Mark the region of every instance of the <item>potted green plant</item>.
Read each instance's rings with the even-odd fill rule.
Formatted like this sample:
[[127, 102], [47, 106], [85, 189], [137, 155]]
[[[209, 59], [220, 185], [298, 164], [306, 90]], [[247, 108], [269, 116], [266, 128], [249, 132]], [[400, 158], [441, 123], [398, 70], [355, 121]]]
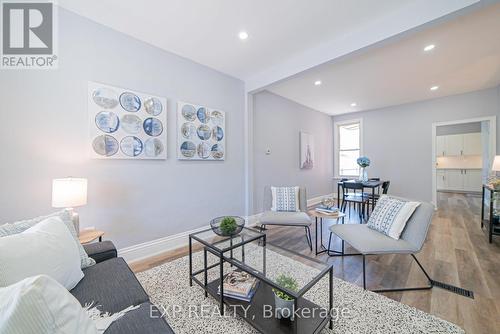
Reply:
[[[283, 292], [277, 289], [273, 289], [274, 294], [275, 298], [275, 303], [276, 315], [278, 319], [285, 318], [290, 318], [293, 322], [294, 318], [294, 298]], [[299, 286], [297, 281], [292, 277], [288, 275], [284, 274], [280, 274], [276, 279], [276, 283], [280, 286], [288, 290], [295, 292], [299, 291]]]
[[234, 217], [224, 217], [221, 222], [219, 226], [219, 227], [221, 231], [224, 235], [230, 235], [234, 234], [238, 227], [238, 226]]
[[231, 237], [236, 235], [240, 233], [245, 225], [245, 221], [243, 218], [236, 216], [221, 216], [211, 220], [210, 225], [214, 233], [221, 236], [226, 237]]

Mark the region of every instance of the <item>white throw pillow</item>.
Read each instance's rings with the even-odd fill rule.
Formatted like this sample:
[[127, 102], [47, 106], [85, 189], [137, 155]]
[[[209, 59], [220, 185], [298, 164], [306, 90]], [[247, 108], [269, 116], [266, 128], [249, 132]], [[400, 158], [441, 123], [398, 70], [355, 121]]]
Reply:
[[271, 187], [272, 199], [272, 204], [271, 211], [284, 212], [300, 212], [299, 201], [299, 186], [293, 187]]
[[89, 267], [96, 264], [95, 260], [89, 257], [80, 243], [77, 232], [72, 219], [73, 211], [66, 209], [47, 215], [25, 220], [0, 225], [0, 237], [2, 237], [20, 233], [51, 217], [59, 217], [64, 223], [70, 232], [73, 237], [78, 248], [80, 254], [81, 266], [82, 269]]
[[94, 323], [88, 316], [77, 300], [62, 286], [48, 276], [42, 275], [27, 278], [17, 283], [4, 288], [0, 288], [0, 334], [25, 334], [29, 333], [44, 334], [67, 334], [71, 333], [86, 334], [97, 334], [98, 332]]
[[8, 286], [28, 277], [43, 274], [50, 276], [69, 290], [74, 288], [84, 275], [80, 267], [80, 259], [78, 249], [69, 231], [59, 217], [51, 217], [35, 225], [24, 232], [0, 238], [0, 287]]
[[375, 208], [369, 218], [367, 225], [370, 228], [380, 232], [394, 239], [398, 240], [407, 222], [415, 210], [420, 204], [419, 202], [405, 201], [405, 200], [392, 197], [386, 195], [382, 195], [377, 202]]

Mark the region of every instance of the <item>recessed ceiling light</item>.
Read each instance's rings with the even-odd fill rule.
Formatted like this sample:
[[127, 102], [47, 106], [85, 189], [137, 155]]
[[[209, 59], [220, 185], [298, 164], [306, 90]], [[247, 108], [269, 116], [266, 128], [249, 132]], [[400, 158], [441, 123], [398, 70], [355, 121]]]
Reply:
[[433, 86], [429, 89], [432, 91], [435, 91], [439, 89], [439, 86]]
[[249, 36], [247, 32], [245, 31], [241, 31], [238, 36], [240, 36], [238, 37], [242, 40], [246, 40]]
[[431, 45], [427, 45], [424, 49], [425, 53], [426, 52], [433, 50], [435, 47], [435, 45], [433, 44], [429, 44]]
[[318, 80], [313, 83], [315, 84], [313, 85], [318, 86], [322, 84], [322, 81], [320, 80]]
[[352, 107], [356, 107], [357, 105], [358, 104], [354, 102], [349, 105]]

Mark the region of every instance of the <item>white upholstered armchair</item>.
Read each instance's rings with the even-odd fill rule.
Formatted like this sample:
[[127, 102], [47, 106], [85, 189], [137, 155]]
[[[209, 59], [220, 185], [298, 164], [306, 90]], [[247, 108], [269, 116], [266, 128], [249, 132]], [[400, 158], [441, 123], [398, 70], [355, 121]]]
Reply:
[[312, 242], [310, 229], [311, 221], [307, 213], [307, 208], [306, 191], [305, 187], [299, 187], [299, 212], [273, 211], [271, 210], [273, 201], [271, 187], [267, 185], [264, 190], [264, 211], [259, 220], [261, 231], [268, 225], [305, 228], [307, 243], [312, 251]]

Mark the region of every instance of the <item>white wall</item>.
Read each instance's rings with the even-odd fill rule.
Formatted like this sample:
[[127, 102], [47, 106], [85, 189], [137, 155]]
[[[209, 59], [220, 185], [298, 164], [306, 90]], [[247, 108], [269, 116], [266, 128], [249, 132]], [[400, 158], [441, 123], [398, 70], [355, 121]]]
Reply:
[[[372, 164], [368, 169], [369, 177], [380, 177], [391, 181], [390, 193], [420, 200], [432, 201], [432, 123], [497, 115], [497, 130], [500, 117], [500, 87], [490, 89], [415, 103], [362, 112], [347, 114], [333, 117], [333, 122], [355, 118], [363, 118], [364, 154], [371, 159]], [[497, 151], [500, 146], [500, 135], [497, 139]]]
[[[333, 135], [330, 116], [301, 105], [267, 91], [264, 91], [254, 95], [253, 106], [253, 170], [254, 212], [261, 212], [263, 205], [263, 193], [265, 185], [304, 185], [307, 189], [307, 197], [312, 198], [332, 193], [333, 160]], [[299, 139], [300, 130], [314, 135], [315, 149], [315, 156], [314, 167], [309, 170], [299, 169], [300, 160]], [[268, 148], [272, 151], [270, 155], [265, 155]]]
[[[212, 217], [228, 214], [244, 215], [244, 83], [238, 80], [164, 51], [59, 8], [59, 69], [48, 71], [0, 71], [1, 116], [0, 135], [2, 150], [0, 169], [0, 223], [51, 212], [51, 179], [70, 175], [89, 178], [89, 204], [79, 209], [82, 227], [94, 226], [106, 231], [106, 236], [120, 248], [182, 232], [208, 224]], [[89, 80], [168, 97], [168, 157], [167, 161], [93, 160], [88, 158], [87, 84]], [[224, 162], [185, 162], [176, 160], [176, 104], [177, 100], [188, 101], [227, 111], [227, 156]]]

